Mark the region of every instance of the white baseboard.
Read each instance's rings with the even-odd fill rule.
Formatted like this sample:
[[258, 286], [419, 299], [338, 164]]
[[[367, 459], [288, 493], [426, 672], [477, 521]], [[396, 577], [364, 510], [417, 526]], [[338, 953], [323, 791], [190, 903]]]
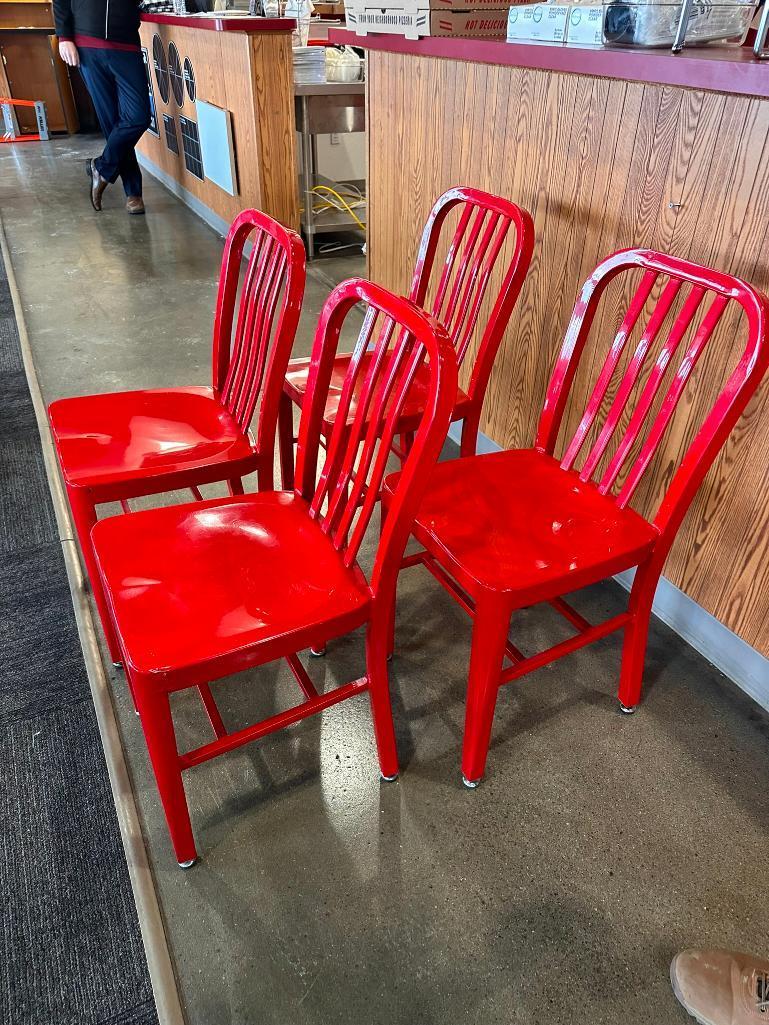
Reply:
[[[769, 660], [743, 640], [663, 576], [658, 585], [652, 611], [705, 658], [751, 697], [758, 704], [769, 712]], [[480, 454], [499, 450], [500, 446], [480, 432], [476, 451]], [[615, 579], [629, 591], [635, 571], [631, 570], [617, 575]], [[450, 426], [449, 437], [459, 445], [462, 423], [458, 422]]]

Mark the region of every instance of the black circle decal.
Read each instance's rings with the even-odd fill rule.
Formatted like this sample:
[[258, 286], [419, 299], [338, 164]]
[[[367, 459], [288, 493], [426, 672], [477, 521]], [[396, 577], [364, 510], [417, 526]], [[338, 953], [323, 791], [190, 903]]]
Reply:
[[168, 49], [168, 66], [172, 91], [178, 107], [182, 107], [184, 102], [184, 82], [182, 72], [181, 62], [178, 51], [174, 43], [170, 42]]
[[195, 89], [195, 76], [193, 67], [189, 57], [186, 57], [184, 61], [184, 79], [190, 101], [194, 103], [196, 94]]
[[164, 103], [167, 103], [169, 99], [169, 88], [168, 69], [166, 58], [165, 50], [160, 36], [156, 34], [153, 39], [153, 61], [156, 81], [158, 86], [158, 90]]

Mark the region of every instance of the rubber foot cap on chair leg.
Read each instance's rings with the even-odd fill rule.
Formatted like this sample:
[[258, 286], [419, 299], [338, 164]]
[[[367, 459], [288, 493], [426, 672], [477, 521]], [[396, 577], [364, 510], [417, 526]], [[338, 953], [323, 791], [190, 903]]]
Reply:
[[637, 706], [628, 706], [620, 701], [619, 704], [620, 710], [623, 714], [628, 715], [635, 713]]
[[190, 868], [195, 865], [198, 859], [195, 857], [187, 861], [182, 861], [178, 862], [179, 867], [185, 870]]
[[399, 777], [399, 773], [395, 773], [394, 775], [388, 776], [380, 773], [380, 777], [382, 782], [391, 782], [396, 781]]
[[387, 661], [388, 663], [392, 662], [394, 657], [394, 653], [390, 652], [387, 656]]
[[310, 656], [317, 658], [322, 657], [326, 655], [327, 649], [325, 645], [320, 648], [310, 648]]
[[113, 667], [118, 668], [122, 668], [122, 662], [118, 661], [113, 661], [112, 663]]
[[476, 789], [480, 784], [482, 780], [482, 777], [475, 780], [470, 780], [462, 773], [462, 781], [464, 786], [469, 789]]

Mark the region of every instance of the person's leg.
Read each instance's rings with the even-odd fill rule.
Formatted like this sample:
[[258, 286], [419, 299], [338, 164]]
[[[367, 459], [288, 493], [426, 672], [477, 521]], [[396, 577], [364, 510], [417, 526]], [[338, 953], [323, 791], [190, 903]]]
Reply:
[[[79, 50], [80, 58], [80, 70], [95, 109], [100, 126], [106, 140], [108, 140], [118, 121], [119, 114], [117, 89], [115, 80], [103, 56], [109, 51], [87, 48]], [[98, 172], [106, 179], [110, 181], [114, 180], [102, 169], [104, 162], [104, 154], [95, 161]]]
[[140, 197], [142, 193], [142, 176], [135, 153], [136, 144], [149, 126], [151, 114], [146, 74], [141, 53], [121, 51], [106, 51], [110, 56], [110, 65], [116, 85], [119, 119], [108, 139], [108, 146], [113, 149], [116, 162], [116, 172], [122, 180], [126, 196]]

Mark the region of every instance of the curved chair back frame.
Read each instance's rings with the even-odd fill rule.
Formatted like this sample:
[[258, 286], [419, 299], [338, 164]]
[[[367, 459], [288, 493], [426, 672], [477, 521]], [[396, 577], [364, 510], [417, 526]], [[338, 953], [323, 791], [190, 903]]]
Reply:
[[[460, 368], [473, 340], [494, 267], [512, 224], [515, 231], [515, 242], [475, 353], [474, 363], [467, 391], [472, 405], [463, 427], [462, 455], [474, 455], [482, 406], [494, 361], [530, 265], [534, 243], [534, 226], [530, 213], [510, 201], [471, 187], [455, 187], [444, 193], [435, 203], [425, 224], [417, 256], [409, 297], [417, 305], [428, 310], [446, 329], [455, 347]], [[441, 234], [448, 215], [458, 207], [462, 208], [432, 295], [431, 283]]]
[[[259, 410], [254, 440], [260, 451], [273, 451], [282, 381], [282, 374], [272, 372], [274, 367], [285, 366], [288, 361], [300, 315], [305, 282], [305, 253], [303, 243], [297, 233], [280, 225], [262, 213], [252, 209], [241, 212], [232, 223], [224, 244], [213, 332], [213, 387], [223, 403], [244, 431], [248, 429], [258, 404]], [[238, 289], [245, 244], [251, 235], [252, 246], [238, 302]]]
[[[306, 402], [302, 412], [297, 451], [296, 492], [310, 502], [311, 514], [320, 522], [349, 567], [355, 560], [378, 497], [401, 412], [417, 370], [425, 362], [430, 371], [427, 396], [421, 418], [383, 528], [370, 583], [374, 596], [385, 587], [394, 592], [401, 555], [426, 484], [429, 467], [440, 453], [451, 416], [457, 385], [456, 355], [444, 328], [410, 301], [396, 296], [376, 285], [357, 278], [340, 284], [332, 293], [321, 314], [312, 354]], [[353, 306], [362, 304], [365, 314], [344, 380], [334, 425], [320, 473], [316, 481], [321, 423], [342, 327]], [[356, 409], [351, 419], [348, 414], [357, 391]]]
[[[677, 466], [653, 521], [662, 535], [654, 551], [665, 557], [686, 511], [712, 463], [769, 366], [769, 301], [761, 292], [738, 278], [687, 261], [648, 250], [633, 249], [618, 252], [601, 262], [582, 287], [547, 392], [534, 447], [553, 455], [571, 386], [603, 292], [614, 277], [640, 268], [645, 272], [628, 305], [573, 437], [568, 441], [561, 464], [564, 469], [573, 469], [580, 453], [585, 453], [578, 475], [582, 481], [593, 480], [603, 494], [611, 494], [618, 484], [615, 500], [621, 508], [628, 504], [659, 447], [689, 379], [729, 304], [736, 301], [747, 315], [748, 335], [744, 351]], [[643, 324], [643, 331], [609, 402], [606, 395], [632, 332]], [[678, 362], [655, 415], [652, 411], [667, 373]], [[662, 286], [644, 323], [642, 318], [657, 283]], [[651, 367], [642, 386], [637, 383], [650, 359]], [[677, 298], [681, 307], [674, 317], [670, 313]], [[585, 445], [590, 433], [597, 434], [591, 445]], [[629, 400], [635, 390], [638, 394], [633, 405]], [[663, 327], [671, 318], [673, 323], [663, 333]], [[609, 406], [602, 424], [600, 413]]]

